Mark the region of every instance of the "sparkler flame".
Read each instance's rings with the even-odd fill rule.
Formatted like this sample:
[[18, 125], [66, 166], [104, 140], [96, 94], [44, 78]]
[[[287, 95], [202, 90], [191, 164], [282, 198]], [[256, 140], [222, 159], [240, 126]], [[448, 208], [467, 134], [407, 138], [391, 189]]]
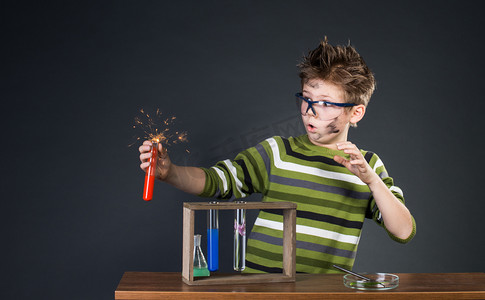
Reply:
[[[160, 110], [161, 109], [157, 109], [155, 114], [152, 116], [143, 109], [140, 109], [141, 116], [136, 116], [134, 119], [133, 129], [139, 129], [143, 131], [143, 135], [136, 137], [136, 141], [128, 146], [131, 146], [141, 140], [144, 139], [155, 141], [161, 143], [165, 147], [175, 144], [186, 142], [188, 142], [187, 131], [177, 131], [173, 132], [171, 128], [176, 119], [175, 115], [164, 119]], [[187, 154], [191, 152], [186, 149]]]

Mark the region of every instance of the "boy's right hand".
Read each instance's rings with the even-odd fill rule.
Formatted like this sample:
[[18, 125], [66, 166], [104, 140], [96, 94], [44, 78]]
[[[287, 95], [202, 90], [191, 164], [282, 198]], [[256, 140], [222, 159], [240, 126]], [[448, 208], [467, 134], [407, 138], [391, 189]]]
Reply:
[[[158, 157], [156, 170], [155, 177], [163, 181], [165, 181], [168, 175], [170, 168], [172, 164], [165, 148], [164, 149], [160, 143], [158, 143]], [[140, 167], [145, 173], [150, 164], [149, 160], [151, 156], [152, 142], [146, 139], [139, 148], [140, 155], [139, 157], [141, 162]]]

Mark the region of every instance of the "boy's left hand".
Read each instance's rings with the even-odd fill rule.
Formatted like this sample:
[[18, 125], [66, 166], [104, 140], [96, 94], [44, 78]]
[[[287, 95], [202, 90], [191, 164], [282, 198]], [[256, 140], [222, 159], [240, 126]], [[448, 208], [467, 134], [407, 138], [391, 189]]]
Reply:
[[360, 178], [364, 183], [369, 184], [378, 177], [377, 175], [367, 162], [357, 146], [352, 143], [348, 141], [346, 142], [341, 142], [336, 144], [338, 150], [341, 150], [345, 153], [350, 155], [350, 159], [348, 160], [338, 155], [334, 156], [334, 160], [339, 163], [346, 167], [349, 171]]

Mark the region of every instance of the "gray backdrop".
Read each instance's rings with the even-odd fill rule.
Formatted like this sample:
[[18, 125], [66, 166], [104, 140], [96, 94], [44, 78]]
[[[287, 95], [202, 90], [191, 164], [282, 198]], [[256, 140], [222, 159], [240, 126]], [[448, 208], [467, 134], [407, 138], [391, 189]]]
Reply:
[[[300, 88], [295, 64], [326, 35], [332, 44], [345, 44], [350, 39], [376, 75], [378, 86], [364, 119], [350, 134], [350, 139], [360, 147], [378, 153], [398, 185], [404, 190], [407, 203], [417, 222], [417, 236], [407, 245], [396, 244], [372, 221], [366, 221], [354, 270], [392, 272], [483, 272], [485, 268], [483, 226], [483, 145], [484, 77], [482, 8], [479, 1], [442, 1], [436, 4], [419, 1], [346, 1], [340, 5], [332, 1], [182, 1], [178, 4], [161, 1], [38, 1], [2, 3], [2, 170], [1, 174], [2, 298], [28, 298], [111, 299], [124, 271], [181, 271], [182, 202], [203, 200], [157, 182], [153, 202], [144, 202], [141, 197], [144, 175], [139, 168], [137, 144], [128, 148], [138, 133], [131, 126], [141, 107], [150, 112], [160, 108], [164, 116], [177, 116], [172, 129], [187, 130], [189, 142], [169, 148], [173, 159], [177, 164], [209, 166], [273, 135], [296, 135], [301, 131], [292, 96]], [[231, 259], [231, 214], [221, 216], [221, 270], [229, 270]], [[205, 215], [197, 215], [196, 231], [205, 232]], [[256, 201], [260, 198], [252, 195], [249, 200]]]

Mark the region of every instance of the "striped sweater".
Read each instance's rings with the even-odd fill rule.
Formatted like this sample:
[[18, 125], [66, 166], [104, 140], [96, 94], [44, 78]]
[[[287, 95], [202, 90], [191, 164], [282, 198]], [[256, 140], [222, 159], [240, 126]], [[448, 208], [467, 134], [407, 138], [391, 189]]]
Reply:
[[[371, 218], [385, 229], [382, 219], [368, 186], [344, 167], [333, 160], [334, 154], [349, 158], [344, 152], [313, 145], [306, 134], [295, 138], [272, 137], [255, 146], [238, 154], [234, 160], [223, 160], [210, 169], [203, 168], [206, 174], [206, 184], [201, 197], [213, 197], [230, 201], [257, 192], [263, 195], [262, 201], [289, 201], [297, 204], [296, 247], [296, 271], [306, 273], [334, 273], [339, 272], [332, 268], [332, 263], [351, 269], [354, 263], [364, 218]], [[282, 272], [282, 211], [261, 209], [248, 238], [245, 273]], [[366, 160], [396, 197], [404, 203], [403, 193], [393, 182], [382, 162], [376, 154], [361, 150]], [[413, 219], [413, 232], [405, 241], [387, 233], [394, 240], [405, 244], [415, 236], [415, 223]]]

